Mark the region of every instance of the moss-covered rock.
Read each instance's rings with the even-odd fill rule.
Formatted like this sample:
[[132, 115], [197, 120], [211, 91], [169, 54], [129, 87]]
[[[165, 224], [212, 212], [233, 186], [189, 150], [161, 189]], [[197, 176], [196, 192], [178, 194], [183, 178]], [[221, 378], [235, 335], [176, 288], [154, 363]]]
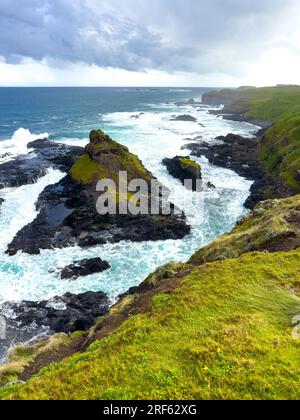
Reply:
[[201, 165], [194, 161], [189, 157], [184, 157], [178, 156], [172, 159], [164, 159], [163, 164], [167, 167], [169, 174], [178, 179], [185, 185], [185, 181], [192, 180], [192, 191], [196, 191], [198, 187], [198, 190], [200, 185], [199, 180], [202, 180]]
[[300, 247], [300, 195], [298, 195], [287, 199], [279, 200], [269, 200], [261, 203], [241, 221], [237, 225], [231, 233], [223, 236], [195, 253], [190, 262], [196, 265], [229, 258], [236, 258], [242, 254], [257, 251], [266, 251], [270, 252], [283, 251], [288, 251]]
[[93, 130], [90, 134], [90, 141], [85, 149], [86, 153], [77, 160], [71, 168], [70, 173], [74, 180], [83, 184], [90, 185], [96, 184], [99, 180], [104, 179], [114, 180], [117, 186], [119, 182], [119, 172], [126, 171], [128, 175], [128, 181], [135, 179], [141, 179], [149, 183], [153, 177], [150, 172], [146, 170], [142, 163], [137, 156], [129, 152], [128, 148], [118, 143], [112, 139], [101, 130]]
[[[37, 207], [40, 211], [34, 221], [19, 231], [8, 247], [7, 253], [14, 255], [20, 250], [32, 254], [38, 254], [41, 249], [62, 248], [77, 244], [82, 247], [89, 247], [110, 242], [116, 243], [125, 240], [136, 242], [154, 240], [181, 239], [191, 232], [191, 227], [186, 223], [184, 215], [178, 215], [173, 204], [168, 205], [159, 194], [155, 196], [150, 194], [152, 181], [158, 182], [153, 176], [143, 165], [137, 156], [129, 152], [128, 148], [116, 142], [100, 130], [93, 130], [90, 134], [90, 141], [85, 150], [84, 154], [78, 158], [71, 168], [70, 173], [57, 184], [47, 187], [39, 197]], [[105, 202], [107, 195], [102, 191], [98, 191], [97, 185], [100, 180], [114, 181], [114, 188], [108, 191], [112, 208], [106, 210], [105, 203], [98, 204], [101, 199]], [[139, 190], [138, 186], [133, 187], [134, 192], [127, 191], [130, 182], [135, 180], [142, 181], [145, 187], [145, 192]], [[154, 200], [157, 205], [156, 211], [152, 211]], [[165, 207], [169, 210], [169, 214], [164, 213]], [[132, 204], [134, 211], [129, 211]], [[124, 171], [128, 176], [123, 178]]]

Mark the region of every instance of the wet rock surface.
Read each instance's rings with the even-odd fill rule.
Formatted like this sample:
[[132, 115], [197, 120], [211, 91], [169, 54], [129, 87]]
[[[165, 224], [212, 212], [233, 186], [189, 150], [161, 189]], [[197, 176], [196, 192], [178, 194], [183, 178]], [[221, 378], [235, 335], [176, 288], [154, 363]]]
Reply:
[[215, 138], [218, 140], [218, 144], [210, 145], [204, 142], [195, 143], [187, 146], [193, 156], [199, 157], [204, 156], [208, 159], [210, 163], [233, 170], [239, 174], [239, 175], [253, 180], [261, 178], [265, 173], [258, 163], [258, 147], [259, 141], [255, 138], [250, 139], [241, 137], [240, 135], [228, 134], [226, 137], [222, 136]]
[[167, 158], [163, 160], [163, 164], [167, 167], [169, 173], [174, 177], [180, 180], [184, 185], [186, 180], [192, 180], [192, 191], [196, 191], [200, 184], [196, 182], [202, 179], [201, 166], [197, 163], [192, 160], [188, 157], [182, 157], [178, 156], [170, 160]]
[[263, 131], [258, 133], [258, 136], [254, 138], [245, 138], [241, 136], [233, 134], [217, 137], [217, 144], [211, 145], [200, 139], [196, 142], [186, 145], [186, 148], [191, 151], [191, 155], [199, 157], [203, 156], [207, 158], [211, 164], [233, 170], [241, 176], [254, 181], [254, 183], [251, 187], [251, 193], [245, 203], [246, 208], [253, 209], [257, 203], [269, 198], [280, 197], [287, 197], [292, 194], [287, 188], [283, 187], [279, 181], [272, 178], [266, 173], [259, 161], [259, 146]]
[[197, 119], [194, 117], [190, 115], [181, 115], [179, 116], [175, 116], [170, 120], [173, 121], [190, 122], [197, 122]]
[[85, 276], [97, 273], [100, 273], [110, 268], [109, 262], [103, 261], [99, 258], [94, 258], [92, 259], [85, 259], [74, 263], [64, 268], [61, 272], [61, 279], [71, 279], [73, 280]]
[[[19, 329], [26, 327], [40, 329], [42, 327], [48, 328], [49, 333], [59, 332], [70, 333], [77, 331], [85, 331], [93, 325], [96, 319], [106, 313], [109, 308], [109, 298], [103, 292], [88, 292], [77, 295], [68, 293], [61, 297], [56, 297], [47, 301], [36, 302], [24, 301], [20, 303], [7, 303], [2, 305], [0, 310], [1, 316], [5, 318], [7, 327], [12, 328], [15, 326]], [[11, 314], [11, 317], [7, 316], [7, 313]]]
[[[135, 242], [164, 240], [169, 239], [180, 239], [190, 233], [191, 228], [182, 217], [175, 215], [174, 206], [171, 206], [172, 212], [169, 216], [145, 214], [133, 215], [129, 213], [125, 215], [119, 214], [112, 214], [100, 215], [97, 211], [96, 202], [100, 195], [95, 191], [98, 177], [114, 179], [120, 170], [127, 169], [128, 179], [132, 179], [144, 177], [147, 183], [151, 183], [151, 175], [143, 166], [136, 156], [129, 153], [127, 148], [114, 141], [100, 131], [92, 131], [90, 137], [90, 142], [85, 150], [86, 154], [81, 157], [73, 172], [80, 178], [81, 182], [68, 175], [58, 183], [47, 187], [40, 195], [36, 204], [39, 213], [34, 221], [19, 231], [8, 247], [7, 253], [14, 256], [19, 250], [31, 254], [39, 254], [41, 249], [62, 248], [77, 245], [81, 247], [90, 247], [107, 243], [114, 243], [126, 240]], [[86, 174], [90, 174], [92, 168], [93, 172], [88, 179]]]
[[7, 251], [8, 255], [14, 255], [20, 250], [29, 254], [39, 254], [41, 249], [62, 248], [77, 245], [81, 247], [90, 247], [107, 243], [114, 243], [126, 240], [137, 242], [153, 240], [176, 239], [182, 238], [190, 233], [190, 228], [185, 221], [175, 216], [152, 215], [99, 215], [96, 208], [96, 201], [94, 197], [88, 194], [83, 185], [79, 184], [68, 176], [57, 184], [47, 187], [38, 199], [37, 208], [40, 212], [34, 221], [20, 230], [8, 247]]
[[69, 146], [64, 144], [60, 144], [46, 139], [40, 139], [27, 144], [27, 146], [30, 151], [28, 155], [22, 155], [10, 161], [4, 163], [0, 165], [0, 189], [8, 187], [16, 187], [34, 183], [40, 177], [44, 176], [50, 167], [60, 170], [64, 172], [68, 171], [77, 157], [83, 154], [84, 149], [80, 147]]

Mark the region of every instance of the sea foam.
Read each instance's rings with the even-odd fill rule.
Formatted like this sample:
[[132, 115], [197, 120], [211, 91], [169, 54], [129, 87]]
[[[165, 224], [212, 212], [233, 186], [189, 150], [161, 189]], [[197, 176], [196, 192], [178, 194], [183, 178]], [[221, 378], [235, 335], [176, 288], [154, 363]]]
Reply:
[[50, 137], [48, 133], [32, 134], [28, 129], [20, 128], [16, 130], [11, 138], [6, 140], [0, 141], [0, 164], [10, 160], [14, 159], [16, 156], [26, 154], [30, 151], [27, 147], [28, 143], [38, 139]]

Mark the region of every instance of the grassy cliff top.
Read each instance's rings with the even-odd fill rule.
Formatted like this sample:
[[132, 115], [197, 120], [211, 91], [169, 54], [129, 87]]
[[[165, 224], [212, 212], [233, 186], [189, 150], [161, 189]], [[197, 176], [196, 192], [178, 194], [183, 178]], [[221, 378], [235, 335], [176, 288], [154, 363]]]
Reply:
[[[25, 384], [0, 389], [0, 398], [7, 399], [219, 399], [298, 399], [300, 380], [300, 330], [297, 326], [300, 316], [300, 207], [300, 195], [283, 200], [270, 200], [262, 203], [239, 223], [234, 230], [196, 253], [188, 264], [173, 264], [160, 268], [146, 279], [135, 294], [126, 296], [103, 317], [95, 325], [88, 334], [89, 342], [95, 341], [81, 353], [73, 356], [57, 364], [51, 364]], [[2, 369], [4, 380], [14, 379], [36, 357], [47, 357], [56, 347], [67, 354], [74, 345], [74, 340], [81, 342], [82, 337], [77, 334], [65, 339], [61, 335], [54, 337], [46, 347], [18, 348], [11, 354], [10, 364]]]
[[204, 95], [203, 100], [214, 104], [218, 103], [224, 103], [229, 112], [239, 113], [244, 114], [246, 119], [253, 120], [257, 119], [270, 121], [273, 125], [265, 134], [260, 150], [260, 158], [263, 165], [269, 174], [280, 178], [283, 184], [291, 188], [296, 192], [300, 192], [300, 90], [300, 86], [277, 86], [279, 87], [256, 88], [242, 88], [235, 90], [224, 90], [219, 92], [213, 91]]
[[250, 213], [242, 220], [238, 224], [232, 232], [217, 239], [194, 254], [190, 262], [197, 265], [229, 258], [235, 258], [245, 253], [256, 251], [267, 251], [271, 252], [278, 251], [288, 251], [300, 247], [300, 194], [287, 199], [281, 200], [269, 200], [261, 203]]
[[112, 335], [94, 343], [86, 352], [74, 356], [59, 364], [49, 366], [26, 384], [0, 390], [0, 398], [9, 399], [298, 399], [300, 370], [299, 357], [300, 343], [292, 324], [293, 318], [300, 314], [299, 288], [300, 284], [300, 251], [293, 251], [289, 253], [254, 253], [245, 255], [236, 260], [231, 259], [194, 268], [191, 273], [182, 276], [178, 288], [171, 292], [155, 296], [147, 310], [130, 318]]

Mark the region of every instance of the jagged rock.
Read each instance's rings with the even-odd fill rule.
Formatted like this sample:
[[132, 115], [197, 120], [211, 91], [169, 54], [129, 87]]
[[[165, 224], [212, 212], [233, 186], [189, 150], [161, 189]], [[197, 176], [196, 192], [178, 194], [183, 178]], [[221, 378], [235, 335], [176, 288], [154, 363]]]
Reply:
[[15, 187], [34, 183], [39, 178], [45, 175], [48, 169], [51, 167], [58, 169], [64, 172], [68, 171], [78, 156], [83, 155], [84, 149], [80, 147], [69, 146], [45, 139], [41, 139], [33, 142], [29, 143], [27, 147], [32, 150], [29, 154], [20, 156], [13, 160], [4, 163], [0, 165], [0, 188]]
[[163, 163], [167, 168], [169, 173], [174, 177], [181, 180], [184, 185], [186, 180], [192, 180], [192, 190], [195, 191], [197, 190], [197, 181], [202, 180], [201, 168], [200, 164], [193, 161], [188, 157], [182, 157], [178, 156], [172, 159], [163, 159]]
[[207, 158], [209, 162], [215, 165], [233, 170], [242, 177], [255, 181], [251, 188], [251, 193], [244, 205], [249, 209], [253, 209], [257, 203], [267, 198], [279, 196], [284, 198], [291, 194], [279, 181], [272, 178], [265, 172], [259, 160], [259, 152], [260, 136], [253, 138], [244, 138], [241, 136], [229, 133], [226, 137], [222, 136], [216, 138], [218, 144], [211, 145], [205, 142], [192, 143], [185, 146], [191, 151], [191, 155], [199, 157], [203, 156]]
[[[48, 327], [52, 333], [57, 332], [71, 333], [77, 331], [84, 331], [91, 327], [97, 318], [105, 314], [109, 308], [109, 298], [103, 292], [89, 292], [76, 295], [68, 293], [61, 297], [56, 297], [47, 301], [36, 302], [24, 301], [20, 303], [7, 303], [2, 305], [1, 309], [6, 319], [7, 326], [18, 326], [18, 330], [33, 325], [39, 328], [44, 327]], [[8, 312], [15, 314], [11, 319], [5, 316]]]
[[197, 122], [197, 119], [194, 117], [190, 115], [179, 115], [181, 116], [176, 116], [171, 119], [171, 121], [175, 121], [192, 122]]
[[209, 181], [207, 184], [207, 187], [211, 189], [215, 189], [216, 187], [214, 184]]
[[[143, 179], [150, 186], [153, 175], [146, 170], [138, 157], [130, 153], [127, 148], [114, 141], [99, 130], [91, 132], [90, 142], [86, 148], [86, 153], [77, 159], [70, 169], [70, 174], [56, 184], [47, 187], [40, 196], [36, 205], [39, 213], [35, 220], [20, 231], [8, 247], [7, 253], [14, 256], [19, 250], [31, 254], [38, 254], [41, 249], [62, 248], [77, 244], [82, 247], [90, 247], [101, 244], [118, 242], [124, 240], [130, 240], [136, 242], [153, 240], [180, 239], [190, 233], [190, 228], [183, 219], [174, 214], [174, 206], [170, 206], [172, 211], [169, 216], [147, 214], [143, 215], [121, 214], [111, 214], [101, 215], [97, 212], [96, 204], [99, 194], [96, 190], [96, 186], [99, 179], [114, 179], [118, 184], [119, 171], [127, 171], [129, 181], [136, 179]], [[126, 196], [123, 200], [127, 200]]]
[[98, 273], [100, 273], [110, 268], [110, 264], [105, 261], [103, 261], [99, 258], [94, 258], [92, 259], [85, 259], [74, 263], [64, 268], [61, 272], [61, 279], [78, 279], [76, 278]]

